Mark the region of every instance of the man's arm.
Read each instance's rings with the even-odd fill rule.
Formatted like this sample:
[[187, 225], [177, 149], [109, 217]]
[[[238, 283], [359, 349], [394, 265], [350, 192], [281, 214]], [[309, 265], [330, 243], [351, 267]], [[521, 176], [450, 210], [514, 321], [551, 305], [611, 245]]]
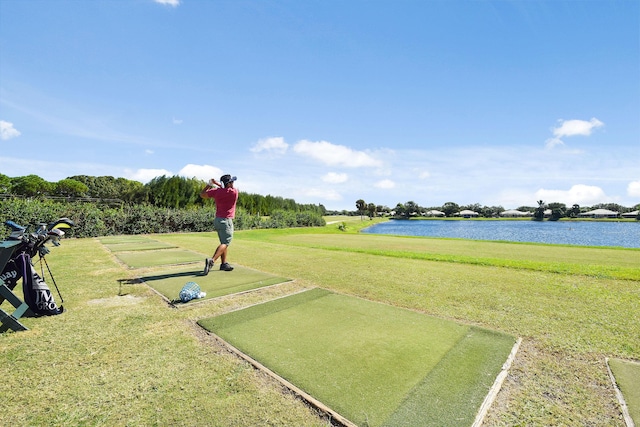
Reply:
[[212, 178], [206, 186], [200, 193], [200, 197], [203, 198], [209, 198], [209, 196], [207, 192], [208, 190], [215, 187], [215, 186], [220, 187], [222, 187], [222, 185]]

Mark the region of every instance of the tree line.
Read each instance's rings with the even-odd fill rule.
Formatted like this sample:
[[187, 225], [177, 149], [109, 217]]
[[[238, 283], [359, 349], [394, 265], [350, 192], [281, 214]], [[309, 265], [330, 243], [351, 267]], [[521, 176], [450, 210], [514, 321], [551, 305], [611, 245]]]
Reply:
[[[35, 198], [7, 198], [0, 201], [0, 224], [7, 220], [11, 220], [23, 226], [28, 226], [30, 231], [34, 231], [38, 224], [52, 222], [62, 217], [68, 217], [75, 223], [74, 227], [64, 232], [71, 237], [94, 237], [111, 235], [214, 231], [215, 206], [207, 206], [191, 209], [165, 208], [142, 204], [126, 204], [114, 206], [91, 202], [73, 202]], [[234, 221], [235, 230], [262, 228], [285, 228], [322, 226], [327, 225], [321, 215], [312, 212], [274, 211], [270, 217], [252, 215], [241, 209], [237, 209]], [[8, 234], [8, 230], [0, 226], [1, 230]]]
[[[198, 196], [206, 183], [199, 179], [165, 175], [154, 178], [146, 184], [133, 180], [108, 176], [96, 176], [79, 175], [68, 177], [57, 182], [49, 182], [36, 175], [12, 177], [0, 174], [0, 192], [5, 198], [14, 196], [31, 198], [66, 199], [72, 201], [102, 202], [112, 205], [124, 204], [133, 205], [147, 205], [163, 208], [186, 209], [214, 206], [214, 199], [203, 199]], [[237, 207], [252, 215], [269, 216], [278, 211], [301, 212], [312, 212], [319, 215], [326, 215], [326, 210], [323, 205], [299, 204], [294, 200], [277, 196], [253, 194], [240, 192]]]
[[[471, 210], [486, 218], [492, 218], [499, 217], [506, 209], [501, 206], [484, 206], [477, 203], [466, 205], [459, 205], [454, 202], [446, 202], [442, 206], [424, 207], [419, 205], [412, 200], [405, 203], [399, 203], [392, 209], [388, 207], [365, 202], [362, 198], [355, 202], [357, 215], [366, 215], [372, 218], [378, 216], [391, 216], [395, 218], [408, 218], [418, 216], [428, 216], [429, 211], [436, 210], [444, 213], [446, 217], [452, 217], [464, 210]], [[534, 219], [541, 219], [545, 216], [544, 211], [551, 210], [550, 220], [556, 220], [562, 218], [576, 218], [582, 213], [597, 209], [605, 209], [621, 213], [631, 212], [640, 209], [640, 203], [632, 207], [627, 207], [614, 203], [603, 203], [586, 207], [575, 204], [570, 207], [563, 203], [553, 202], [549, 203], [539, 200], [536, 206], [521, 206], [516, 209], [522, 212], [531, 212]]]

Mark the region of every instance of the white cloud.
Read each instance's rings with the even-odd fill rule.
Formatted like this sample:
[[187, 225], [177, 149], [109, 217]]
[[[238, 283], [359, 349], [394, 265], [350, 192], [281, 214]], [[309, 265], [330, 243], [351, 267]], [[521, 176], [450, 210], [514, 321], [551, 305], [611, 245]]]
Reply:
[[333, 144], [329, 142], [325, 141], [314, 142], [306, 140], [300, 140], [294, 147], [294, 151], [299, 154], [305, 156], [310, 157], [323, 163], [332, 166], [359, 167], [378, 167], [382, 166], [382, 162], [374, 158], [365, 152], [361, 151], [356, 151], [346, 146]]
[[200, 179], [204, 181], [208, 181], [212, 178], [218, 179], [223, 174], [222, 170], [216, 167], [208, 165], [202, 165], [188, 164], [179, 171], [178, 175], [188, 178], [192, 178], [194, 177]]
[[134, 180], [144, 183], [147, 183], [153, 179], [153, 178], [165, 175], [168, 176], [173, 176], [173, 173], [167, 170], [163, 169], [139, 169], [132, 174], [127, 178]]
[[345, 173], [340, 173], [331, 172], [322, 177], [322, 179], [325, 182], [333, 184], [337, 184], [346, 182], [348, 179], [348, 175]]
[[153, 155], [154, 153], [154, 151], [150, 149], [146, 149], [145, 152], [146, 155]]
[[592, 134], [593, 129], [604, 126], [604, 123], [596, 118], [592, 118], [590, 121], [578, 120], [572, 120], [560, 121], [561, 125], [553, 129], [554, 136], [559, 138], [578, 135], [588, 136]]
[[2, 120], [0, 120], [0, 139], [4, 140], [8, 140], [21, 135], [19, 131], [13, 127], [13, 123]]
[[176, 125], [181, 125], [184, 121], [185, 120], [173, 118], [172, 121], [173, 124]]
[[579, 185], [574, 185], [568, 190], [552, 190], [540, 189], [535, 194], [536, 200], [542, 200], [547, 203], [551, 203], [555, 202], [562, 203], [569, 205], [577, 204], [582, 205], [590, 205], [604, 202], [610, 200], [610, 199], [600, 187], [577, 184]]
[[564, 145], [562, 138], [580, 135], [581, 136], [590, 136], [594, 129], [604, 126], [604, 123], [596, 118], [593, 118], [589, 121], [573, 119], [575, 120], [559, 120], [560, 126], [553, 128], [553, 138], [547, 139], [545, 145], [549, 150], [557, 145]]
[[174, 7], [180, 6], [181, 0], [154, 0], [155, 3], [166, 5]]
[[633, 197], [640, 198], [640, 180], [636, 181], [633, 181], [628, 184], [627, 189], [627, 194], [631, 197]]
[[388, 179], [384, 179], [373, 185], [376, 187], [382, 189], [391, 189], [395, 187], [395, 182], [392, 181]]
[[258, 153], [263, 153], [263, 152], [275, 155], [284, 155], [288, 149], [288, 145], [282, 137], [269, 137], [271, 138], [260, 139], [250, 150], [251, 152]]
[[419, 179], [423, 180], [428, 178], [431, 176], [430, 172], [426, 171], [418, 171], [418, 175]]

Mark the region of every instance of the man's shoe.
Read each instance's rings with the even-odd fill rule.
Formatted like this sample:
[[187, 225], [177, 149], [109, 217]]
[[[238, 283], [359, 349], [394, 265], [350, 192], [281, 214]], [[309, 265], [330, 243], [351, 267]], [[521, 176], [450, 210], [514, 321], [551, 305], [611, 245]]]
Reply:
[[210, 270], [213, 266], [213, 260], [210, 258], [206, 258], [205, 261], [205, 265], [203, 273], [203, 275], [207, 276]]
[[231, 271], [235, 268], [231, 266], [231, 265], [227, 263], [222, 263], [220, 267], [220, 270], [225, 271]]

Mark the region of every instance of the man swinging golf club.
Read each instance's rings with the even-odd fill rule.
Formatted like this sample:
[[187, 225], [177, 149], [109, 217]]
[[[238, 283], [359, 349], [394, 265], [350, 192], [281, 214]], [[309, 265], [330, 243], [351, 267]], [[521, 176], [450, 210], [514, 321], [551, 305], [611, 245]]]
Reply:
[[232, 271], [233, 267], [227, 262], [228, 247], [232, 240], [234, 231], [233, 220], [235, 213], [238, 196], [238, 190], [234, 188], [234, 182], [238, 178], [227, 174], [221, 177], [219, 182], [212, 178], [207, 185], [200, 193], [200, 197], [205, 198], [214, 198], [216, 207], [216, 217], [214, 221], [214, 227], [218, 234], [220, 244], [216, 249], [212, 258], [206, 258], [203, 274], [207, 275], [217, 259], [221, 259], [220, 271]]

